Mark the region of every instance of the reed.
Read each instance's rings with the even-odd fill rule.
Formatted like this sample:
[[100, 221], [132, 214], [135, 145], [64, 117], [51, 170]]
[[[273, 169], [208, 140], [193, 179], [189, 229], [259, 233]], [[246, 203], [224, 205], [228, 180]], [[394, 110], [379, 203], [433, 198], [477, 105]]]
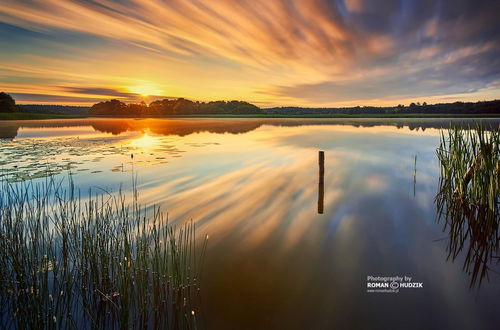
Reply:
[[195, 329], [198, 304], [200, 262], [205, 250], [206, 238], [199, 252], [195, 247], [195, 228], [192, 222], [177, 229], [168, 224], [168, 220], [158, 208], [154, 208], [151, 215], [138, 203], [136, 184], [130, 203], [121, 190], [115, 194], [90, 192], [84, 199], [70, 180], [67, 188], [61, 183], [49, 178], [43, 182], [1, 183], [0, 200], [0, 329], [92, 329], [96, 328], [115, 329]]
[[499, 148], [500, 134], [498, 129], [486, 131], [480, 126], [467, 130], [454, 128], [442, 133], [440, 145], [437, 150], [437, 154], [440, 164], [440, 188], [435, 200], [438, 210], [438, 221], [444, 218], [445, 226], [449, 233], [448, 258], [454, 260], [465, 250], [464, 271], [471, 275], [471, 286], [480, 285], [483, 279], [488, 277], [488, 272], [491, 264], [496, 264], [499, 260], [498, 256], [500, 239], [498, 231], [500, 218], [499, 214], [500, 204], [500, 155]]

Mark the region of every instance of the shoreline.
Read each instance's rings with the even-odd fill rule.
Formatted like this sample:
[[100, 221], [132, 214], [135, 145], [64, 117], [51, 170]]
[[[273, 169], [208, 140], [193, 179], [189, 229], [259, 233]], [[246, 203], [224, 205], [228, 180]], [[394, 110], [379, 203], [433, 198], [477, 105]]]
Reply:
[[500, 114], [399, 114], [389, 114], [385, 115], [375, 114], [359, 114], [353, 115], [337, 114], [314, 114], [292, 115], [278, 115], [274, 114], [262, 115], [240, 115], [236, 114], [220, 115], [213, 114], [199, 115], [183, 115], [161, 116], [147, 117], [125, 116], [94, 116], [76, 115], [54, 114], [32, 113], [23, 113], [0, 113], [0, 121], [21, 120], [33, 120], [56, 119], [75, 119], [92, 118], [115, 119], [165, 119], [188, 118], [194, 119], [199, 118], [237, 118], [241, 119], [250, 118], [279, 118], [283, 119], [288, 118], [342, 118], [347, 119], [370, 118], [377, 118], [381, 119], [388, 118], [500, 118]]

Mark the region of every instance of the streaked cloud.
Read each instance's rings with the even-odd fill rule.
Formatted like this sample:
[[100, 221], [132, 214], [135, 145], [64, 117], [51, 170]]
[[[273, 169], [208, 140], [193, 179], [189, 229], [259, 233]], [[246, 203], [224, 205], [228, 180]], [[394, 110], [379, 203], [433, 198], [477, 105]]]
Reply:
[[500, 96], [498, 85], [500, 78], [500, 28], [495, 14], [500, 11], [500, 2], [491, 0], [471, 1], [432, 0], [266, 0], [241, 1], [221, 0], [133, 0], [125, 2], [116, 0], [71, 1], [67, 0], [24, 1], [4, 0], [0, 9], [0, 74], [0, 89], [15, 93], [58, 95], [67, 97], [96, 96], [129, 98], [148, 90], [161, 94], [204, 100], [239, 98], [265, 105], [290, 104], [307, 105], [378, 104], [423, 97], [434, 100], [452, 97], [459, 99], [474, 99]]
[[76, 97], [68, 96], [53, 94], [47, 94], [25, 93], [12, 93], [11, 95], [17, 100], [26, 101], [27, 103], [34, 104], [38, 103], [43, 104], [49, 104], [53, 103], [62, 104], [79, 104], [91, 102], [94, 103], [100, 102], [101, 100], [100, 98], [92, 97]]
[[75, 93], [81, 94], [100, 95], [106, 96], [125, 97], [132, 97], [137, 96], [137, 94], [126, 92], [111, 88], [88, 87], [65, 87], [64, 89], [70, 92]]

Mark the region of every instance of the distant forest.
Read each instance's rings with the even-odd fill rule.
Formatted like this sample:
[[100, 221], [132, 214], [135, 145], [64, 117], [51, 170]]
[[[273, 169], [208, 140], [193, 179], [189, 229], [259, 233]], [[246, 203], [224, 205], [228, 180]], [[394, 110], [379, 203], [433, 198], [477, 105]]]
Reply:
[[145, 117], [151, 117], [177, 115], [194, 115], [227, 114], [266, 114], [263, 110], [252, 104], [240, 101], [219, 101], [204, 103], [206, 102], [195, 102], [182, 98], [172, 100], [167, 99], [151, 102], [148, 107], [145, 103], [137, 104], [126, 104], [118, 100], [112, 100], [98, 103], [93, 105], [89, 111], [89, 116], [98, 115], [138, 116]]
[[87, 115], [89, 111], [89, 106], [76, 106], [54, 105], [18, 105], [19, 110], [20, 112], [33, 113], [55, 114], [78, 115]]
[[500, 100], [492, 101], [446, 103], [429, 105], [425, 102], [421, 103], [412, 103], [408, 106], [400, 105], [393, 107], [375, 107], [367, 106], [363, 107], [327, 108], [313, 108], [291, 107], [279, 107], [264, 109], [268, 114], [281, 115], [326, 115], [331, 114], [342, 115], [358, 115], [369, 114], [373, 115], [396, 114], [455, 114], [459, 115], [472, 114], [480, 114], [484, 115], [491, 114], [500, 114]]
[[250, 103], [241, 101], [221, 101], [205, 102], [191, 101], [183, 98], [152, 101], [149, 105], [145, 103], [126, 103], [115, 99], [97, 103], [90, 107], [84, 106], [42, 105], [16, 105], [15, 100], [9, 95], [5, 93], [0, 93], [0, 112], [23, 112], [27, 113], [68, 115], [93, 116], [151, 117], [193, 115], [234, 115], [287, 116], [346, 115], [354, 115], [358, 116], [369, 115], [429, 115], [500, 115], [500, 100], [473, 102], [462, 102], [435, 104], [431, 105], [424, 103], [412, 103], [408, 106], [402, 105], [391, 107], [380, 107], [364, 106], [337, 108], [278, 107], [262, 109]]

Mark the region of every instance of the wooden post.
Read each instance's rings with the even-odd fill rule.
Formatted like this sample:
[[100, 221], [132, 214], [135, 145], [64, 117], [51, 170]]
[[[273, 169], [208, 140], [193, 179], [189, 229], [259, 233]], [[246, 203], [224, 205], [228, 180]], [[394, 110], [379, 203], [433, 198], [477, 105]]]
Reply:
[[318, 214], [323, 214], [324, 204], [324, 151], [319, 151], [319, 160], [318, 158], [319, 166], [319, 174], [318, 193]]

